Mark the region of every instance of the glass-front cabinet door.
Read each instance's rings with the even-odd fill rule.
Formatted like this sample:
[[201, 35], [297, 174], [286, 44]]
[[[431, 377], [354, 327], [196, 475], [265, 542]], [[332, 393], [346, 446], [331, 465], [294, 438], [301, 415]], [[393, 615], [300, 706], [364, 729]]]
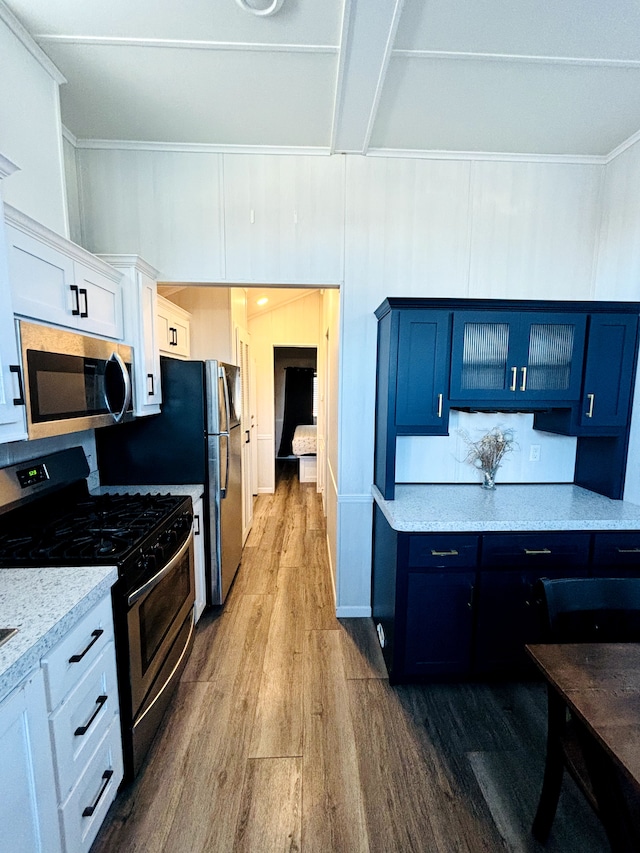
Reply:
[[527, 401], [571, 401], [580, 399], [586, 318], [580, 314], [477, 311], [471, 312], [455, 312], [453, 328], [450, 398], [454, 400], [523, 403]]

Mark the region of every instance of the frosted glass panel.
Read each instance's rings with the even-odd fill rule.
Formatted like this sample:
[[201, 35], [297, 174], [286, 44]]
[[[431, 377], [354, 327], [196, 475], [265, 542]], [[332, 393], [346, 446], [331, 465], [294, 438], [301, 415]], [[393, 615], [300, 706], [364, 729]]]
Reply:
[[480, 389], [501, 390], [505, 388], [509, 339], [509, 325], [505, 323], [466, 323], [464, 329], [463, 359], [461, 377], [461, 388], [468, 390]]
[[528, 367], [526, 388], [531, 391], [538, 390], [563, 390], [569, 388], [574, 337], [574, 326], [570, 324], [540, 324], [531, 326], [529, 342]]

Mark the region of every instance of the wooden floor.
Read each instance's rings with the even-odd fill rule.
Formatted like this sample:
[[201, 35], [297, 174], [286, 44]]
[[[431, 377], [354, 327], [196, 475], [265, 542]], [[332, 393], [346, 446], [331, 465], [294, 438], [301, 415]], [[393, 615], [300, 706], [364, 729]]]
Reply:
[[234, 586], [223, 610], [205, 614], [199, 625], [195, 646], [170, 710], [138, 780], [117, 797], [91, 853], [133, 851], [179, 853], [302, 851], [308, 853], [375, 851], [382, 853], [453, 853], [457, 851], [548, 851], [552, 853], [603, 853], [609, 849], [603, 831], [578, 792], [566, 779], [551, 837], [544, 848], [532, 839], [530, 829], [542, 777], [546, 711], [541, 684], [489, 685], [468, 684], [389, 687], [371, 620], [335, 619], [321, 504], [313, 484], [301, 484], [286, 464], [275, 495], [261, 495], [256, 502], [254, 523]]

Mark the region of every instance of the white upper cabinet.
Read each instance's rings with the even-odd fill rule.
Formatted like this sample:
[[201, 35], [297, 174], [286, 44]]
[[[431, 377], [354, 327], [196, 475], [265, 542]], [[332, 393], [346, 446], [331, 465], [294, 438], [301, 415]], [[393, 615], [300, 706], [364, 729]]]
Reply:
[[344, 185], [344, 157], [279, 155], [224, 155], [224, 203], [226, 280], [236, 282], [253, 282], [315, 284], [341, 283], [343, 279]]
[[5, 214], [7, 234], [9, 277], [14, 313], [21, 316], [74, 329], [81, 332], [122, 340], [124, 336], [121, 285], [121, 274], [95, 256], [6, 205]]
[[157, 296], [157, 322], [159, 351], [164, 355], [186, 359], [190, 357], [190, 328], [191, 314], [182, 308], [161, 296]]
[[124, 333], [126, 341], [134, 347], [134, 409], [136, 416], [141, 416], [159, 413], [162, 400], [160, 370], [157, 313], [157, 271], [136, 255], [104, 255], [100, 257], [123, 275]]
[[4, 226], [0, 220], [0, 443], [26, 439], [26, 413], [22, 383], [22, 377], [18, 353], [16, 333], [13, 318], [13, 309], [8, 276], [7, 256]]

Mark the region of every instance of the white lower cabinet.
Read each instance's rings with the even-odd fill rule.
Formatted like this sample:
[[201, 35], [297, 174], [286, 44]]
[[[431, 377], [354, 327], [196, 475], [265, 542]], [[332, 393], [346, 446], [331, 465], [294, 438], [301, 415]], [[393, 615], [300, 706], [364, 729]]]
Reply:
[[62, 849], [57, 812], [57, 802], [53, 762], [48, 730], [43, 673], [38, 668], [0, 704], [0, 847], [4, 853], [58, 853]]
[[87, 853], [123, 778], [123, 766], [111, 599], [108, 594], [68, 632], [41, 662], [45, 681], [49, 731], [54, 761], [56, 803], [64, 853]]
[[195, 591], [194, 617], [196, 624], [199, 619], [206, 606], [206, 570], [204, 538], [203, 509], [203, 499], [201, 496], [194, 504], [193, 508], [194, 518], [194, 557]]

